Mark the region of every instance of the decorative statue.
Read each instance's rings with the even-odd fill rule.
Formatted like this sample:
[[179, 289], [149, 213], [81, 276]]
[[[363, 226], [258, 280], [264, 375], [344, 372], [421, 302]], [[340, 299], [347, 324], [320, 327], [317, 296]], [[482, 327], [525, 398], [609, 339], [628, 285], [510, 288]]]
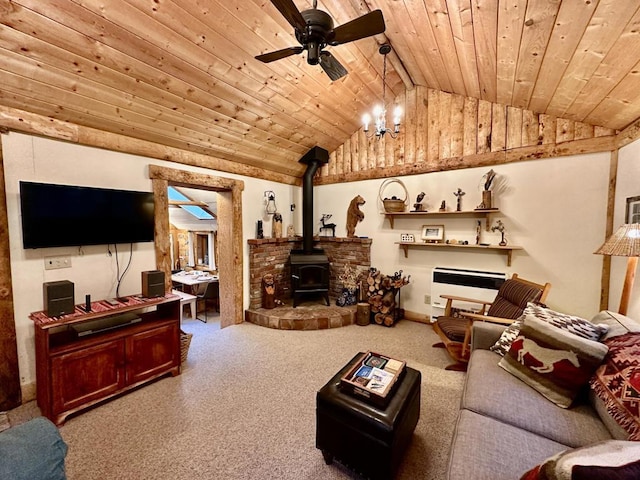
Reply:
[[454, 194], [457, 198], [457, 204], [456, 211], [460, 212], [461, 210], [461, 199], [466, 193], [467, 192], [463, 192], [461, 188], [458, 188], [456, 193], [455, 191]]
[[446, 212], [446, 201], [444, 200], [442, 200], [441, 205], [439, 209], [440, 212]]
[[497, 220], [496, 225], [492, 226], [491, 229], [492, 232], [499, 231], [501, 234], [501, 240], [499, 244], [501, 246], [506, 246], [507, 242], [505, 238], [505, 227], [501, 220]]
[[421, 192], [417, 195], [416, 202], [413, 206], [414, 206], [414, 211], [417, 212], [423, 211], [423, 206], [421, 203], [425, 196], [425, 192]]
[[331, 236], [335, 237], [335, 230], [336, 224], [334, 223], [326, 223], [326, 220], [330, 219], [332, 216], [332, 214], [323, 214], [321, 219], [322, 227], [320, 227], [320, 232], [321, 234], [323, 230], [331, 231]]
[[366, 203], [364, 199], [359, 195], [352, 199], [348, 208], [347, 215], [347, 222], [346, 226], [347, 230], [347, 237], [351, 238], [355, 237], [355, 228], [358, 222], [362, 221], [364, 218], [364, 213], [360, 210], [360, 206]]
[[492, 168], [490, 171], [485, 174], [482, 178], [483, 182], [482, 201], [475, 210], [492, 209], [492, 194], [491, 187], [495, 179], [496, 174]]
[[295, 230], [293, 224], [289, 224], [287, 228], [287, 236], [288, 238], [292, 238], [295, 237]]
[[478, 220], [476, 226], [476, 245], [480, 245], [481, 233], [481, 222], [482, 221]]
[[275, 279], [273, 274], [264, 274], [262, 281], [262, 307], [266, 309], [270, 309], [274, 308], [276, 303], [275, 296], [276, 290]]
[[272, 227], [272, 238], [281, 238], [282, 236], [282, 226], [283, 222], [281, 214], [276, 212], [273, 216]]

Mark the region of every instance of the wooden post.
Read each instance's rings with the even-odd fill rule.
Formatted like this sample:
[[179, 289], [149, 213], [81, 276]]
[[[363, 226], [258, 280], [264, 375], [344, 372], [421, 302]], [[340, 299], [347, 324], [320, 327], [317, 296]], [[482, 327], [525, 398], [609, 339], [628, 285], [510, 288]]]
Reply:
[[630, 297], [633, 287], [638, 260], [638, 257], [629, 257], [627, 263], [627, 268], [622, 292], [621, 297], [619, 309], [619, 314], [626, 315], [627, 313]]

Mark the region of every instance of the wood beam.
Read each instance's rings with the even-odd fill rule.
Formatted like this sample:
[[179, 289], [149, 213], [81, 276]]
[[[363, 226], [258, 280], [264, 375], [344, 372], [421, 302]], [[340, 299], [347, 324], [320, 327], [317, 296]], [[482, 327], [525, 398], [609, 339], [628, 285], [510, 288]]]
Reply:
[[4, 170], [4, 165], [2, 151], [2, 137], [0, 134], [0, 411], [8, 410], [18, 406], [22, 403], [15, 323], [15, 314], [13, 300], [8, 223]]
[[16, 109], [0, 106], [0, 125], [10, 130], [37, 135], [84, 145], [107, 149], [113, 151], [137, 155], [188, 165], [269, 180], [290, 185], [301, 185], [300, 177], [304, 168], [299, 168], [300, 172], [297, 177], [292, 174], [285, 174], [251, 166], [225, 159], [218, 158], [142, 140], [133, 138], [123, 135], [106, 132], [49, 118], [39, 115]]

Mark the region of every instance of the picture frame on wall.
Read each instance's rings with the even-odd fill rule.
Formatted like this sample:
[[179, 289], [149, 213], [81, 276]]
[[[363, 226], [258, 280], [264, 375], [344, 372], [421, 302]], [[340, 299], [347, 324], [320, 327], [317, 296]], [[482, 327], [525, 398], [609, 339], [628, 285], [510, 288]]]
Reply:
[[640, 196], [635, 196], [633, 197], [628, 197], [626, 200], [626, 204], [625, 223], [628, 224], [636, 223], [640, 223]]
[[421, 238], [424, 242], [429, 243], [437, 243], [444, 242], [444, 225], [423, 225], [422, 228]]

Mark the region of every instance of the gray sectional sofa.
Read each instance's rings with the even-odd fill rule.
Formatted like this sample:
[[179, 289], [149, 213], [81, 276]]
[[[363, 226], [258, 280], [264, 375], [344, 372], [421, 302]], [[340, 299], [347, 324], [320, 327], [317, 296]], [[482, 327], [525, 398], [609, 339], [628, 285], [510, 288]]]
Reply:
[[[498, 364], [501, 357], [488, 349], [498, 340], [504, 328], [494, 324], [474, 322], [472, 338], [472, 350], [456, 427], [450, 452], [447, 476], [448, 480], [517, 480], [526, 472], [555, 454], [573, 448], [590, 445], [600, 441], [613, 439], [628, 440], [628, 435], [607, 413], [602, 403], [585, 388], [585, 393], [568, 409], [560, 408], [523, 382], [503, 369]], [[601, 312], [590, 321], [610, 326], [606, 338], [631, 331], [640, 331], [640, 324], [629, 318], [609, 312]]]

